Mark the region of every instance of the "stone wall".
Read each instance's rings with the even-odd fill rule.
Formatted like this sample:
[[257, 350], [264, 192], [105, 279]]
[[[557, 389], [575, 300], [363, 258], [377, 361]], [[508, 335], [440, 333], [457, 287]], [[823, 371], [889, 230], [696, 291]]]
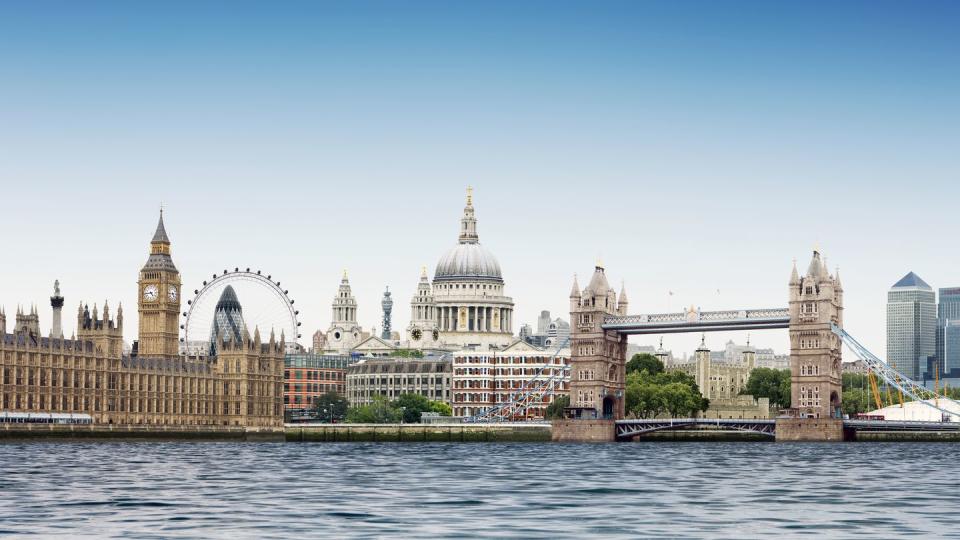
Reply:
[[822, 441], [829, 442], [845, 440], [842, 420], [831, 418], [777, 418], [776, 423], [776, 438], [777, 442], [802, 441]]
[[286, 430], [286, 441], [291, 442], [547, 442], [551, 440], [551, 426], [547, 424], [478, 424], [474, 425], [454, 424], [320, 424], [316, 425], [287, 425]]
[[552, 440], [556, 442], [615, 442], [616, 429], [614, 420], [559, 420], [552, 423]]

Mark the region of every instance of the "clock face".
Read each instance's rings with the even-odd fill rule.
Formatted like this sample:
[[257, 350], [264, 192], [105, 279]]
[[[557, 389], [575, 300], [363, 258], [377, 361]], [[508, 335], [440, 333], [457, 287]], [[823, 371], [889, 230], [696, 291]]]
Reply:
[[432, 336], [434, 341], [438, 340], [439, 336], [439, 331], [436, 329], [435, 328], [432, 332]]
[[143, 295], [144, 299], [151, 302], [157, 300], [158, 296], [158, 287], [155, 285], [148, 285], [144, 288]]
[[176, 301], [178, 295], [177, 290], [175, 286], [170, 286], [168, 290], [168, 296], [171, 301]]
[[419, 329], [414, 329], [412, 333], [412, 336], [414, 340], [420, 340], [422, 336], [422, 331]]

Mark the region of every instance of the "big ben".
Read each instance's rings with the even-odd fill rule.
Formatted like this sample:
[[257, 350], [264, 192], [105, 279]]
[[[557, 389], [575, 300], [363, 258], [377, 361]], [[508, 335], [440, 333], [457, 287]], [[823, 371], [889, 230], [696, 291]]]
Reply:
[[179, 354], [178, 326], [180, 307], [180, 275], [170, 256], [170, 242], [165, 230], [161, 209], [160, 219], [150, 245], [150, 256], [140, 272], [138, 285], [139, 332], [138, 354], [143, 357], [160, 358], [176, 358]]

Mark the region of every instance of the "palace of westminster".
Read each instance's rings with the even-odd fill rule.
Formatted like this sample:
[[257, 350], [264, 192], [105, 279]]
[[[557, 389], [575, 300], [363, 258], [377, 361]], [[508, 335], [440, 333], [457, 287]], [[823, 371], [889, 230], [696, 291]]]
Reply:
[[[170, 255], [170, 241], [165, 231], [162, 214], [150, 245], [150, 256], [138, 275], [139, 336], [131, 354], [123, 354], [124, 313], [119, 305], [114, 316], [105, 302], [101, 312], [82, 304], [78, 307], [76, 336], [67, 340], [62, 335], [61, 312], [64, 301], [57, 284], [51, 302], [55, 315], [49, 336], [42, 337], [35, 307], [29, 314], [18, 310], [12, 333], [7, 330], [6, 314], [0, 311], [0, 410], [22, 412], [87, 413], [96, 424], [197, 425], [280, 427], [283, 421], [284, 336], [263, 341], [257, 329], [252, 337], [242, 324], [223, 325], [207, 354], [192, 356], [179, 354], [180, 275]], [[214, 325], [223, 320], [236, 322], [241, 309], [231, 288], [226, 289], [217, 306]]]

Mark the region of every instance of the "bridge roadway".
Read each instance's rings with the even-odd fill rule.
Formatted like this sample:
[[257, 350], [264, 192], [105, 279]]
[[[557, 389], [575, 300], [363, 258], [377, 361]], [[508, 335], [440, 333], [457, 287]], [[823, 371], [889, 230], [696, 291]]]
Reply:
[[612, 315], [605, 317], [602, 328], [629, 335], [719, 331], [789, 328], [790, 316], [788, 308], [766, 308], [704, 312], [694, 309], [678, 313], [643, 314], [637, 315]]
[[[684, 429], [692, 427], [714, 427], [727, 430], [752, 432], [774, 437], [776, 432], [776, 419], [717, 419], [695, 418], [674, 418], [672, 419], [643, 419], [621, 420], [616, 422], [616, 439], [627, 439], [640, 435], [657, 431]], [[960, 422], [887, 421], [883, 420], [867, 420], [847, 419], [843, 421], [844, 429], [850, 429], [856, 432], [878, 431], [923, 432], [960, 432]]]

